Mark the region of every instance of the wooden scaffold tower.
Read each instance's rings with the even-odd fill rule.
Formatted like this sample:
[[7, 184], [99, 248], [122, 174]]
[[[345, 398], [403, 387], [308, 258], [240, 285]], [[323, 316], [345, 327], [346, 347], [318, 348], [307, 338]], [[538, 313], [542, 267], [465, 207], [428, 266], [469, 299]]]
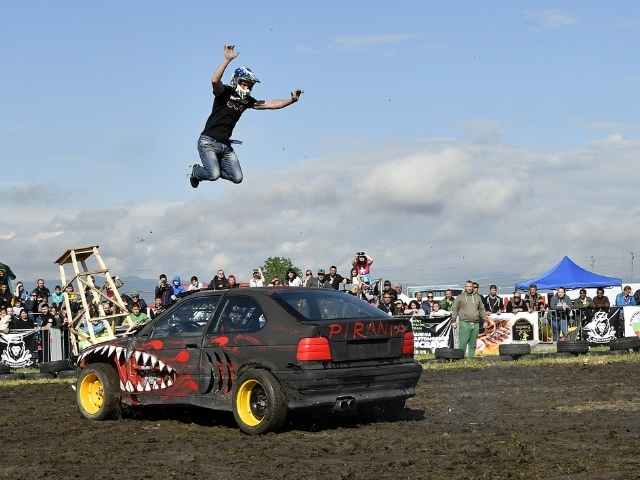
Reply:
[[[67, 250], [55, 263], [59, 265], [61, 281], [63, 286], [64, 300], [70, 324], [69, 328], [73, 353], [76, 357], [80, 352], [79, 343], [94, 344], [115, 338], [115, 329], [118, 319], [124, 319], [128, 314], [127, 304], [122, 300], [112, 276], [101, 257], [97, 246], [92, 246]], [[104, 329], [97, 337], [92, 322], [102, 322]], [[99, 268], [89, 269], [86, 261], [93, 255]], [[109, 302], [114, 313], [106, 316], [102, 302]], [[65, 272], [65, 265], [72, 265], [73, 275], [68, 281]], [[77, 313], [72, 317], [71, 303], [75, 301], [78, 305]], [[99, 313], [99, 317], [91, 317], [90, 302], [94, 305], [95, 311]], [[67, 287], [75, 283], [77, 287], [72, 293], [68, 292]], [[112, 296], [107, 295], [107, 291], [112, 291]]]

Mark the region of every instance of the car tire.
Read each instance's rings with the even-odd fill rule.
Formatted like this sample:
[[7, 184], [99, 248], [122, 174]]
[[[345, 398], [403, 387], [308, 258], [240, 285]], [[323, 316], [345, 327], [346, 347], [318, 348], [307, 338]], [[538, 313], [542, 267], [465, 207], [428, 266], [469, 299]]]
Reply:
[[15, 380], [23, 380], [24, 378], [24, 374], [20, 373], [9, 373], [5, 374], [0, 374], [0, 381]]
[[5, 364], [1, 363], [0, 364], [0, 374], [9, 374], [11, 370], [10, 367]]
[[435, 348], [435, 358], [452, 359], [463, 359], [465, 355], [465, 351], [461, 349], [449, 348]]
[[104, 363], [97, 363], [89, 365], [82, 369], [78, 377], [76, 388], [76, 401], [82, 415], [86, 418], [92, 420], [109, 420], [118, 418], [121, 407], [121, 394], [119, 384], [119, 377], [114, 367]]
[[51, 373], [25, 373], [25, 379], [28, 380], [36, 380], [49, 379], [53, 379], [54, 375]]
[[55, 373], [66, 370], [70, 370], [74, 368], [73, 367], [68, 359], [66, 360], [58, 360], [50, 362], [40, 363], [39, 368], [41, 373]]
[[77, 371], [75, 370], [66, 370], [57, 373], [57, 378], [62, 379], [77, 379]]
[[286, 418], [288, 408], [286, 396], [282, 387], [275, 377], [267, 371], [262, 369], [249, 369], [239, 377], [234, 386], [233, 399], [233, 413], [236, 423], [243, 432], [251, 435], [260, 434], [280, 429]]
[[562, 341], [557, 343], [557, 352], [560, 353], [566, 353], [566, 352], [574, 354], [585, 354], [589, 352], [589, 343], [586, 341]]
[[510, 344], [499, 344], [499, 355], [505, 355], [518, 356], [527, 355], [531, 353], [531, 346], [526, 343], [514, 343]]
[[640, 348], [640, 337], [634, 336], [619, 338], [612, 340], [609, 344], [611, 350], [625, 350], [634, 349]]

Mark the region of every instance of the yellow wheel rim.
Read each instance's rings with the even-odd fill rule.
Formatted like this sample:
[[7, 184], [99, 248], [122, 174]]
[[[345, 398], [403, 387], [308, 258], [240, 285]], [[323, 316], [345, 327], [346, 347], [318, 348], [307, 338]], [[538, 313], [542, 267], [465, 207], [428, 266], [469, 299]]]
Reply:
[[267, 396], [263, 386], [256, 380], [251, 379], [244, 382], [240, 386], [237, 393], [236, 402], [236, 410], [242, 422], [249, 426], [256, 426], [260, 424], [264, 418], [268, 407]]
[[104, 387], [103, 383], [96, 373], [88, 373], [82, 380], [79, 389], [80, 402], [83, 409], [90, 414], [96, 414], [102, 406], [104, 402]]

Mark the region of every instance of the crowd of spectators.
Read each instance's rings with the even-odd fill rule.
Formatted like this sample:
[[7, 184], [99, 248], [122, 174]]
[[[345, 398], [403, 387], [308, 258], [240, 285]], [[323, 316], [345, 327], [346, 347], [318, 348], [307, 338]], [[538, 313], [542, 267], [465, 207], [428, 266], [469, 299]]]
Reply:
[[[414, 298], [409, 298], [403, 291], [403, 286], [398, 283], [393, 286], [391, 281], [372, 277], [373, 258], [364, 252], [360, 251], [355, 253], [351, 261], [352, 267], [347, 276], [342, 276], [334, 264], [327, 271], [320, 267], [314, 276], [312, 269], [306, 269], [301, 277], [294, 268], [289, 268], [283, 278], [272, 278], [267, 282], [261, 268], [254, 269], [248, 287], [281, 286], [342, 290], [366, 301], [390, 315], [422, 315], [432, 317], [448, 317], [454, 309], [455, 301], [452, 290], [446, 290], [444, 298], [436, 301], [433, 292], [417, 292]], [[7, 282], [0, 284], [0, 331], [6, 333], [14, 329], [42, 328], [61, 328], [68, 324], [81, 307], [79, 298], [72, 285], [66, 286], [72, 311], [67, 313], [61, 286], [56, 285], [52, 294], [43, 279], [38, 279], [36, 287], [29, 293], [22, 282], [17, 282], [14, 290], [10, 291]], [[553, 328], [553, 341], [567, 334], [567, 317], [573, 309], [581, 309], [590, 312], [608, 308], [612, 305], [602, 289], [598, 289], [595, 298], [586, 297], [586, 290], [581, 289], [578, 298], [573, 301], [567, 296], [564, 288], [560, 287], [548, 302], [538, 293], [536, 285], [532, 284], [524, 296], [516, 290], [508, 300], [497, 295], [497, 285], [491, 285], [487, 296], [479, 295], [479, 283], [471, 282], [471, 293], [478, 296], [486, 315], [506, 313], [537, 312], [547, 308], [556, 312]], [[103, 301], [100, 309], [96, 299], [87, 296], [89, 318], [96, 319], [85, 323], [83, 328], [99, 333], [102, 329], [100, 317], [120, 314], [124, 326], [147, 321], [168, 308], [185, 290], [180, 276], [175, 275], [170, 283], [166, 274], [161, 274], [154, 292], [154, 304], [149, 308], [137, 291], [120, 295], [126, 305], [126, 312], [114, 311], [111, 302]], [[192, 276], [186, 291], [193, 291], [206, 288], [217, 290], [240, 288], [240, 284], [234, 275], [226, 276], [224, 270], [220, 269], [207, 285], [203, 284], [196, 276]], [[614, 306], [640, 305], [640, 290], [632, 295], [630, 286], [625, 286], [622, 293], [616, 296]], [[122, 287], [125, 283], [116, 275], [113, 279], [116, 289]], [[107, 287], [106, 295], [112, 299], [114, 292]]]

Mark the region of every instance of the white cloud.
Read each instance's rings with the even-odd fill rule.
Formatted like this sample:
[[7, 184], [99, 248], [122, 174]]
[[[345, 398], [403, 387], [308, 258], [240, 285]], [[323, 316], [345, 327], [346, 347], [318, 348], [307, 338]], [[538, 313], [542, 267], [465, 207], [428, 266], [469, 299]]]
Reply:
[[[270, 256], [290, 257], [299, 268], [326, 268], [333, 263], [346, 273], [353, 252], [364, 249], [375, 258], [373, 274], [406, 284], [463, 282], [467, 277], [509, 282], [523, 279], [552, 267], [565, 254], [582, 264], [592, 255], [601, 258], [636, 249], [640, 231], [640, 209], [628, 207], [637, 205], [634, 175], [620, 175], [621, 161], [631, 166], [640, 153], [640, 143], [615, 134], [570, 150], [540, 150], [496, 140], [489, 143], [448, 138], [416, 141], [396, 139], [377, 144], [335, 139], [336, 153], [274, 169], [271, 174], [258, 178], [250, 176], [239, 186], [202, 183], [192, 201], [156, 202], [127, 207], [77, 211], [56, 209], [53, 201], [24, 206], [0, 205], [0, 260], [12, 266], [21, 279], [56, 278], [58, 269], [52, 262], [69, 248], [98, 244], [113, 273], [154, 278], [160, 273], [189, 277], [194, 274], [208, 280], [219, 267], [245, 281], [252, 270]], [[234, 194], [219, 194], [221, 189]]]
[[556, 10], [530, 10], [525, 10], [524, 14], [525, 18], [530, 18], [538, 20], [543, 28], [548, 29], [557, 29], [567, 25], [571, 25], [577, 21], [576, 18]]

